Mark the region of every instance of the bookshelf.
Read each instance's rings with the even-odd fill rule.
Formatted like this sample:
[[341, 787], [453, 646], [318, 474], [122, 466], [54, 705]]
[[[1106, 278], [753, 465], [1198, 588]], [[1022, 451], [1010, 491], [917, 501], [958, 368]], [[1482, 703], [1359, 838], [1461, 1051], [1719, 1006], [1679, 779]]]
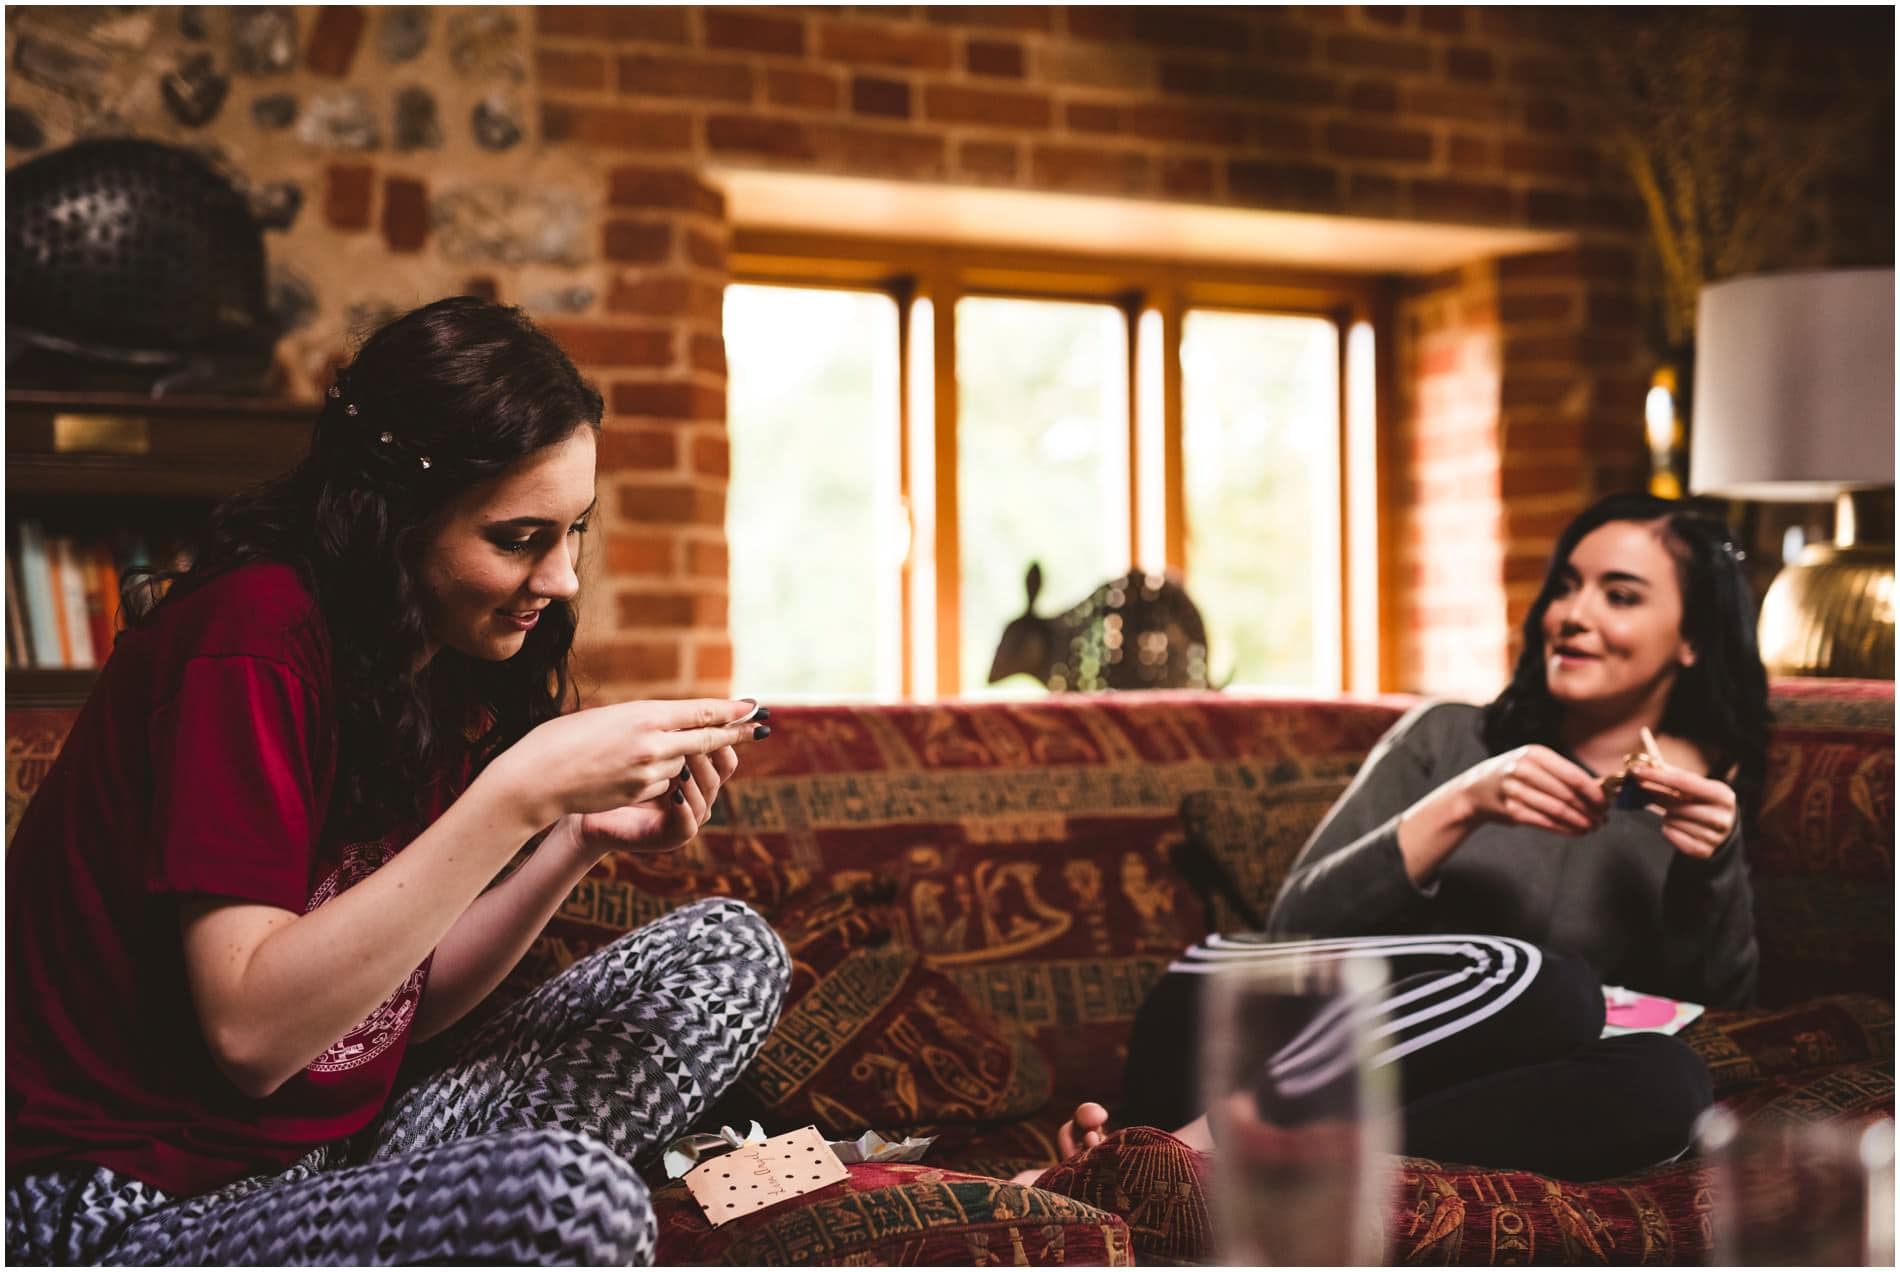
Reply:
[[[22, 522], [47, 540], [63, 539], [93, 560], [108, 553], [98, 545], [139, 542], [153, 555], [191, 538], [219, 499], [288, 470], [306, 450], [318, 404], [284, 399], [198, 396], [152, 399], [132, 394], [10, 389], [6, 395], [5, 435], [8, 563], [16, 588], [9, 598], [8, 626], [15, 624], [14, 600], [25, 601], [18, 619], [25, 630], [34, 607], [22, 568]], [[97, 676], [96, 667], [60, 666], [10, 657], [5, 688], [10, 706], [75, 706], [83, 702]], [[103, 663], [105, 650], [95, 650], [94, 663]]]

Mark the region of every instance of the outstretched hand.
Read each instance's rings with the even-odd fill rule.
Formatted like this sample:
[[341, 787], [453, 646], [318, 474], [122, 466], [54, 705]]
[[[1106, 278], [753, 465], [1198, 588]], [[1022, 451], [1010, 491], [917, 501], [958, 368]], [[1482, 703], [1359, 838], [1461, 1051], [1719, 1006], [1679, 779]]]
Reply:
[[726, 775], [708, 758], [724, 752], [727, 764], [736, 766], [733, 750], [769, 734], [757, 703], [742, 699], [702, 699], [679, 701], [635, 701], [585, 709], [540, 724], [495, 760], [481, 778], [502, 785], [535, 826], [546, 827], [570, 815], [610, 815], [597, 828], [642, 844], [657, 834], [695, 833]]

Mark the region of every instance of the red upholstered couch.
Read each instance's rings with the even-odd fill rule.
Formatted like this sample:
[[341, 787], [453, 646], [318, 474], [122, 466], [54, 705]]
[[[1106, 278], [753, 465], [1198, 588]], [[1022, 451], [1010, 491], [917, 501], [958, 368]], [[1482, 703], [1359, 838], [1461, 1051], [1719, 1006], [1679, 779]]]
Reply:
[[[757, 1117], [774, 1132], [814, 1121], [831, 1132], [932, 1130], [941, 1137], [927, 1160], [913, 1169], [854, 1167], [852, 1181], [712, 1231], [675, 1184], [660, 1191], [662, 1262], [1074, 1263], [1190, 1259], [1205, 1252], [1205, 1219], [1189, 1162], [1158, 1136], [1128, 1135], [1041, 1182], [1065, 1196], [983, 1180], [1054, 1161], [1053, 1130], [1080, 1098], [1116, 1104], [1128, 1025], [1148, 985], [1210, 921], [1210, 905], [1173, 865], [1188, 795], [1194, 828], [1220, 854], [1245, 843], [1249, 856], [1231, 863], [1248, 887], [1268, 892], [1327, 804], [1407, 699], [1301, 701], [1216, 694], [1126, 694], [1020, 703], [774, 707], [774, 738], [753, 748], [701, 840], [671, 857], [609, 860], [578, 888], [515, 978], [537, 978], [670, 907], [712, 893], [748, 899], [786, 935], [797, 969], [782, 1024], [715, 1121]], [[1709, 1061], [1720, 1095], [1748, 1118], [1852, 1118], [1892, 1112], [1893, 687], [1889, 682], [1780, 682], [1769, 781], [1752, 852], [1762, 957], [1760, 1010], [1705, 1015], [1686, 1035]], [[1707, 1186], [1694, 1161], [1592, 1185], [1407, 1158], [1386, 1235], [1393, 1262], [1700, 1262], [1707, 1255]], [[64, 732], [67, 716], [8, 713], [7, 829]]]

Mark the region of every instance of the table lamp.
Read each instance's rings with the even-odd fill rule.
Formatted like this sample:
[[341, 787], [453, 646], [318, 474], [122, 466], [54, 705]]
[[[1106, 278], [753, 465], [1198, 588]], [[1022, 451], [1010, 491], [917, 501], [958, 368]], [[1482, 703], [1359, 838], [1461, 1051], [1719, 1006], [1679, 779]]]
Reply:
[[1771, 674], [1893, 678], [1894, 301], [1892, 268], [1824, 270], [1753, 275], [1706, 286], [1699, 296], [1689, 486], [1693, 492], [1736, 499], [1787, 502], [1837, 501], [1835, 542], [1809, 545], [1778, 574], [1764, 597], [1758, 631], [1762, 657]]

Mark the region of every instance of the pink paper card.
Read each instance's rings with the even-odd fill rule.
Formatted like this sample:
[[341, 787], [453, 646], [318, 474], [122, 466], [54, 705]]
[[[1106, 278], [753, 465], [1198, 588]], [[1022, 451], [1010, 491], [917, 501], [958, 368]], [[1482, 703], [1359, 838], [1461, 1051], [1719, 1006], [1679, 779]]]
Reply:
[[812, 1125], [706, 1160], [684, 1176], [687, 1188], [714, 1227], [848, 1178], [848, 1170]]
[[1634, 1032], [1655, 1032], [1674, 1035], [1704, 1012], [1702, 1005], [1641, 993], [1616, 986], [1604, 986], [1606, 1022], [1602, 1032], [1606, 1038]]

